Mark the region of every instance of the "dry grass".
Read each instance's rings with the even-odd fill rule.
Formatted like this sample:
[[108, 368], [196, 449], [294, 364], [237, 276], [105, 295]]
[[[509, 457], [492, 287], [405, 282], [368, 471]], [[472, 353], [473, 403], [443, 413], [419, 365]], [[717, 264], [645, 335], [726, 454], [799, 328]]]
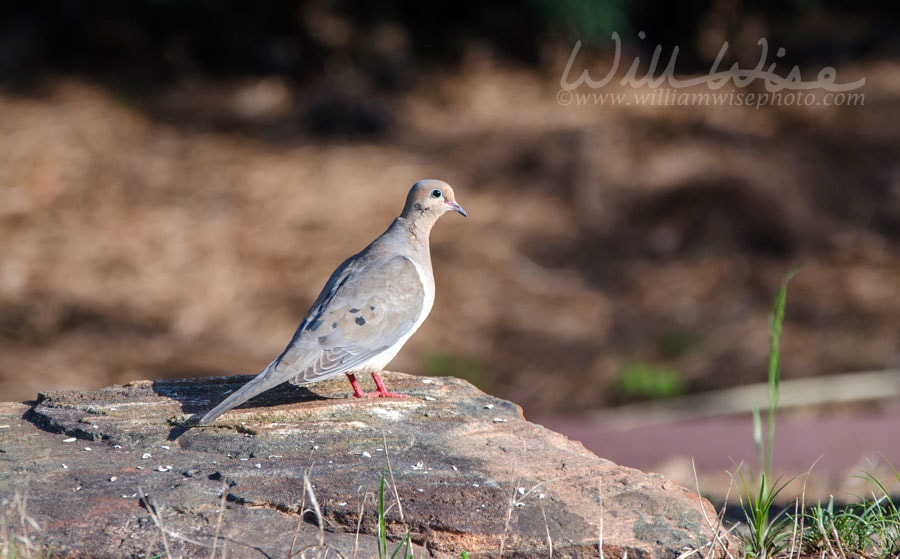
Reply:
[[5, 509], [0, 511], [0, 559], [11, 559], [17, 557], [29, 559], [36, 557], [42, 557], [49, 552], [44, 550], [39, 540], [41, 527], [37, 520], [30, 516], [27, 511], [28, 493], [26, 489], [21, 491], [17, 490], [9, 501], [4, 503]]

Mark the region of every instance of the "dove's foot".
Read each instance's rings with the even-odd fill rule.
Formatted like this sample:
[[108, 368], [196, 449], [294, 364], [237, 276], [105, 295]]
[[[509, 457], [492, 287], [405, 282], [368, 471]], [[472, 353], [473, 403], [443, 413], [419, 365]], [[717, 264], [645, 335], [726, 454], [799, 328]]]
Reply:
[[372, 376], [378, 390], [368, 393], [364, 393], [361, 389], [357, 380], [354, 375], [350, 373], [346, 373], [347, 376], [354, 390], [352, 397], [359, 398], [385, 397], [408, 398], [409, 396], [404, 394], [388, 392], [382, 379], [377, 373], [372, 373]]
[[394, 393], [386, 391], [380, 391], [376, 390], [365, 394], [365, 398], [387, 397], [392, 398], [409, 398], [409, 396], [405, 394], [399, 393]]
[[372, 373], [372, 377], [376, 385], [377, 389], [376, 391], [365, 394], [366, 398], [377, 397], [385, 397], [408, 398], [408, 395], [397, 393], [388, 392], [383, 381], [378, 373]]
[[347, 376], [353, 388], [354, 393], [351, 397], [360, 398], [365, 397], [368, 395], [362, 391], [357, 380], [354, 375], [350, 373], [346, 373]]

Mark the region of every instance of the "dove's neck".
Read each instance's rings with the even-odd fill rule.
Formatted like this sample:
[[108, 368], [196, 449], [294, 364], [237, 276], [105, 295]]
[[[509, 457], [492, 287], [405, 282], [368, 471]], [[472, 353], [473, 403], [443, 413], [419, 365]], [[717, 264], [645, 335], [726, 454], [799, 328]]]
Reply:
[[402, 215], [395, 220], [391, 227], [393, 234], [402, 237], [403, 241], [408, 247], [411, 253], [415, 254], [420, 257], [422, 261], [430, 263], [430, 255], [429, 242], [431, 230], [436, 220], [426, 214], [424, 215], [418, 215], [413, 218], [402, 216]]

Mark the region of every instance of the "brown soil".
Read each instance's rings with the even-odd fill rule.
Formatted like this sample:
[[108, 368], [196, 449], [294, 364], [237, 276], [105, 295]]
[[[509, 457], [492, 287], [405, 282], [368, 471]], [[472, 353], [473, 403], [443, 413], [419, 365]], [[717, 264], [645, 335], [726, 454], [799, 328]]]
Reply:
[[557, 74], [542, 77], [484, 62], [464, 66], [457, 74], [422, 80], [419, 90], [388, 107], [396, 123], [382, 136], [356, 141], [323, 141], [290, 128], [291, 101], [281, 82], [190, 83], [139, 104], [90, 82], [49, 75], [39, 92], [0, 94], [0, 400], [25, 399], [44, 389], [90, 389], [134, 379], [253, 373], [280, 351], [333, 268], [380, 233], [399, 210], [407, 187], [419, 178], [442, 178], [453, 184], [470, 217], [442, 219], [432, 238], [438, 293], [432, 316], [391, 366], [398, 371], [465, 376], [493, 394], [522, 403], [527, 414], [598, 407], [618, 400], [611, 388], [623, 365], [633, 362], [669, 364], [679, 371], [692, 391], [763, 380], [767, 357], [767, 313], [782, 275], [799, 263], [805, 266], [791, 284], [783, 344], [785, 377], [800, 377], [898, 365], [900, 358], [900, 180], [900, 65], [884, 62], [839, 69], [843, 80], [867, 77], [865, 107], [563, 107], [555, 101]]

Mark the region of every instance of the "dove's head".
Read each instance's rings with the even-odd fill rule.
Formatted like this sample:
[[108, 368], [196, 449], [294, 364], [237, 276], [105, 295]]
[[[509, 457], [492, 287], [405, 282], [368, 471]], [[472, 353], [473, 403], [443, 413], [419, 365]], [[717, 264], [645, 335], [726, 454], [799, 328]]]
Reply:
[[444, 181], [430, 179], [419, 181], [412, 187], [408, 195], [402, 216], [410, 219], [417, 220], [423, 219], [430, 223], [434, 222], [443, 214], [449, 212], [457, 212], [465, 217], [468, 213], [456, 202], [453, 188]]

